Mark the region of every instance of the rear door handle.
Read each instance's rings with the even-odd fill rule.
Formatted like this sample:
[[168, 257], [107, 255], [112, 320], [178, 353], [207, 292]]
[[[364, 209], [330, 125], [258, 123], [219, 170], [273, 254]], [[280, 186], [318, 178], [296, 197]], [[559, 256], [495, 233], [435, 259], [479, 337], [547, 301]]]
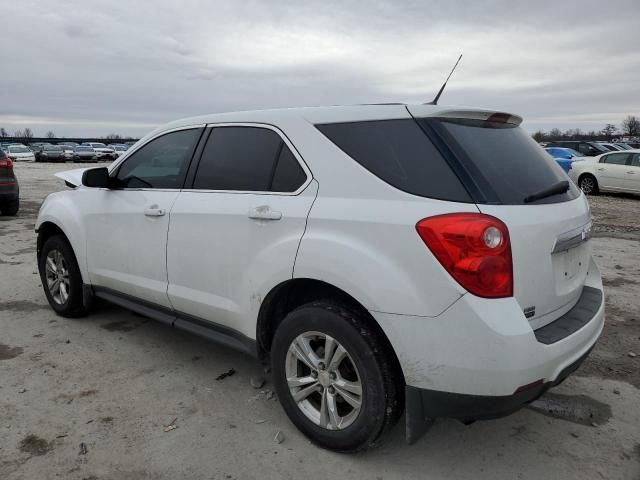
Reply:
[[634, 174], [637, 172], [633, 171], [628, 171], [625, 173], [630, 174]]
[[144, 215], [147, 216], [153, 217], [164, 216], [166, 212], [165, 211], [164, 209], [158, 207], [158, 205], [152, 205], [144, 209]]
[[270, 206], [265, 205], [259, 206], [250, 210], [247, 216], [252, 219], [269, 220], [280, 220], [282, 217], [282, 213], [278, 211], [271, 210]]

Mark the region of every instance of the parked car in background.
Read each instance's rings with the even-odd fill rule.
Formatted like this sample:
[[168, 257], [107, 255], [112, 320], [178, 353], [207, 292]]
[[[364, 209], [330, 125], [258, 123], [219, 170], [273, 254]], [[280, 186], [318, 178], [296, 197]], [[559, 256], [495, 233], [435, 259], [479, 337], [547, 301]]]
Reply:
[[605, 153], [609, 150], [595, 142], [581, 141], [557, 141], [553, 142], [549, 142], [546, 147], [557, 147], [570, 148], [577, 151], [583, 156], [595, 156], [600, 154]]
[[40, 146], [38, 150], [35, 151], [35, 161], [40, 162], [66, 162], [66, 157], [63, 148], [57, 145], [52, 145], [49, 144]]
[[58, 146], [59, 146], [63, 149], [65, 156], [66, 159], [71, 159], [73, 158], [74, 150], [75, 146], [68, 144], [58, 144]]
[[73, 159], [74, 162], [97, 162], [98, 160], [97, 154], [95, 150], [91, 147], [86, 145], [79, 145], [74, 148]]
[[34, 153], [41, 150], [43, 146], [50, 145], [52, 145], [50, 143], [46, 142], [33, 142], [35, 143], [30, 143], [29, 146], [34, 152]]
[[574, 160], [582, 157], [580, 153], [570, 148], [556, 147], [546, 147], [545, 149], [567, 173], [571, 168], [571, 166]]
[[27, 147], [22, 145], [10, 145], [6, 148], [5, 152], [10, 159], [14, 161], [35, 161], [35, 156], [33, 151]]
[[614, 142], [613, 145], [617, 146], [621, 150], [630, 150], [635, 148], [623, 142]]
[[594, 142], [606, 148], [607, 150], [612, 151], [619, 151], [624, 150], [626, 149], [619, 145], [614, 143], [602, 142]]
[[114, 149], [117, 156], [119, 157], [125, 153], [128, 150], [129, 146], [130, 145], [122, 144], [118, 144], [114, 145], [111, 145]]
[[103, 143], [97, 142], [86, 142], [81, 145], [91, 146], [95, 150], [98, 160], [115, 160], [118, 156], [113, 148], [110, 147]]
[[3, 150], [0, 150], [0, 214], [7, 216], [11, 216], [16, 215], [19, 209], [19, 185], [13, 169], [13, 163]]
[[640, 149], [617, 152], [612, 152], [595, 157], [585, 159], [580, 162], [576, 162], [569, 173], [570, 178], [580, 187], [585, 194], [596, 194], [600, 192], [617, 192], [640, 193]]
[[229, 113], [186, 119], [156, 129], [127, 154], [108, 166], [56, 174], [74, 188], [48, 195], [36, 220], [38, 263], [43, 291], [52, 309], [61, 316], [85, 315], [94, 295], [163, 322], [243, 350], [271, 364], [276, 394], [290, 420], [317, 445], [344, 452], [371, 447], [405, 412], [407, 439], [414, 442], [433, 418], [446, 417], [469, 421], [508, 415], [566, 379], [588, 355], [603, 329], [605, 304], [601, 277], [590, 251], [591, 214], [586, 198], [521, 126], [521, 117], [506, 113], [432, 105], [371, 105]]

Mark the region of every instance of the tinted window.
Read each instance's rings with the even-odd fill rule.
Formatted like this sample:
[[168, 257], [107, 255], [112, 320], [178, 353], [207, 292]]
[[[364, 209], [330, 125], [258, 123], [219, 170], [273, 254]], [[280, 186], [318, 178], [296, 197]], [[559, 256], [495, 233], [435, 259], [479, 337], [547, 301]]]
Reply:
[[420, 196], [464, 202], [471, 202], [470, 197], [445, 160], [414, 120], [410, 119], [371, 121], [315, 125], [318, 129], [343, 151], [369, 171], [391, 185], [406, 192]]
[[[422, 119], [438, 133], [449, 147], [484, 197], [483, 201], [514, 205], [522, 204], [527, 196], [542, 191], [568, 178], [560, 166], [537, 144], [525, 130], [513, 124], [464, 119]], [[545, 203], [570, 200], [580, 195], [577, 189], [570, 183], [570, 189], [567, 193], [545, 198], [539, 201]]]
[[627, 165], [627, 160], [630, 156], [630, 154], [624, 153], [611, 153], [613, 154], [604, 155], [599, 162], [603, 163], [619, 165]]
[[269, 191], [276, 158], [280, 151], [283, 142], [278, 134], [269, 129], [253, 127], [220, 127], [213, 129], [204, 148], [195, 178], [193, 187], [197, 189], [249, 191]]
[[272, 182], [271, 190], [275, 192], [293, 192], [303, 185], [306, 180], [306, 174], [289, 148], [283, 143], [276, 167]]
[[635, 167], [640, 167], [640, 154], [633, 154], [631, 162], [631, 165]]
[[196, 143], [200, 133], [200, 129], [187, 129], [166, 134], [151, 141], [132, 154], [120, 167], [116, 176], [123, 188], [182, 188], [182, 182]]

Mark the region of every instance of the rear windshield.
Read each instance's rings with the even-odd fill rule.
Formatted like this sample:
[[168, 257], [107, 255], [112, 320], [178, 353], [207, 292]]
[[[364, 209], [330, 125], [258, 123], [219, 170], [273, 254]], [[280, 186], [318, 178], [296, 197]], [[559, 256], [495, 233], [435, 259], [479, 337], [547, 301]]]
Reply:
[[[470, 178], [484, 197], [484, 202], [515, 205], [527, 203], [523, 200], [532, 194], [541, 192], [563, 181], [569, 180], [561, 167], [531, 137], [525, 130], [513, 124], [464, 119], [420, 119], [419, 122], [428, 124], [451, 150], [454, 160], [460, 162]], [[566, 201], [577, 198], [579, 192], [573, 183], [569, 181], [569, 189], [566, 193], [551, 195], [534, 203], [550, 203]]]
[[369, 121], [324, 124], [316, 125], [319, 130], [344, 152], [369, 171], [387, 183], [403, 191], [420, 196], [460, 202], [469, 202], [473, 201], [458, 178], [451, 169], [447, 162], [413, 119]]
[[10, 153], [27, 153], [31, 152], [28, 148], [20, 146], [10, 146], [9, 149]]
[[55, 151], [59, 152], [62, 151], [62, 148], [58, 146], [50, 146], [46, 145], [45, 147], [44, 145], [44, 150], [49, 151]]

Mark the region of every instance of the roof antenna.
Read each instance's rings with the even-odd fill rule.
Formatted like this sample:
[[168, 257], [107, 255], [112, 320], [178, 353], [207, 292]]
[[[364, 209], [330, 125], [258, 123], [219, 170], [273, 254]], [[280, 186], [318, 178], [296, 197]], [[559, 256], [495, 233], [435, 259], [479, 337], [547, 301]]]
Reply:
[[461, 53], [459, 57], [445, 81], [437, 94], [434, 99], [430, 102], [424, 103], [427, 105], [437, 105], [437, 103], [446, 86], [449, 79], [458, 65], [462, 57]]

